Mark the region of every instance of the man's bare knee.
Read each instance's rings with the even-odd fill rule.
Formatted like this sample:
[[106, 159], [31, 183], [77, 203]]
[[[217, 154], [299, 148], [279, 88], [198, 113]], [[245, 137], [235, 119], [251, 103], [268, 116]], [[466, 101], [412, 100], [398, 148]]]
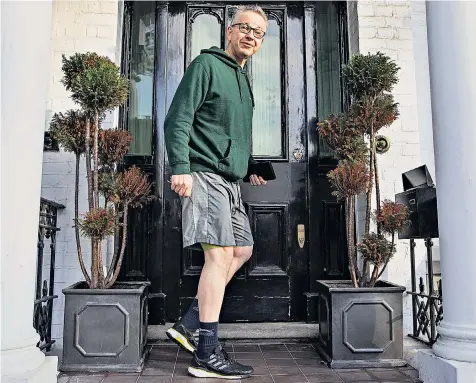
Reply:
[[253, 250], [253, 246], [242, 246], [238, 247], [233, 248], [233, 257], [243, 262], [243, 263], [249, 260], [252, 254]]
[[223, 270], [226, 275], [231, 265], [233, 258], [233, 247], [216, 247], [205, 251], [205, 264], [213, 264], [213, 266], [218, 267]]

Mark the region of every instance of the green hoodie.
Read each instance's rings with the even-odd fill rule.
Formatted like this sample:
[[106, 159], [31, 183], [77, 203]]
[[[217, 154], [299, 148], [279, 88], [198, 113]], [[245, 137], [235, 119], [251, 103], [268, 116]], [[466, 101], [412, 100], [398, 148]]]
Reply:
[[249, 81], [245, 72], [234, 59], [216, 46], [202, 51], [200, 55], [189, 65], [176, 92], [166, 117], [164, 126], [166, 147], [173, 175], [190, 173], [196, 171], [204, 171], [219, 174], [231, 181], [238, 181], [246, 175], [250, 156], [251, 131], [254, 101]]

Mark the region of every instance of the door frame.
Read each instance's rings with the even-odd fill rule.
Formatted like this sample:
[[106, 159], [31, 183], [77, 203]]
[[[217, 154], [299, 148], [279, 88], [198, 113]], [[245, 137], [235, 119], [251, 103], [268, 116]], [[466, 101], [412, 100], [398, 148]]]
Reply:
[[[164, 183], [167, 164], [164, 141], [164, 123], [167, 107], [166, 92], [162, 90], [167, 88], [167, 46], [162, 39], [167, 36], [171, 21], [169, 17], [169, 2], [155, 2], [155, 52], [156, 59], [153, 85], [153, 111], [152, 156], [125, 156], [125, 166], [135, 165], [148, 174], [154, 183], [153, 192], [156, 199], [145, 208], [146, 212], [138, 213], [141, 229], [139, 234], [130, 229], [128, 233], [129, 238], [137, 235], [138, 241], [129, 241], [120, 278], [124, 280], [139, 279], [148, 279], [151, 283], [149, 299], [150, 313], [149, 324], [164, 324], [166, 317], [166, 296], [163, 291], [167, 278], [172, 272], [171, 266], [164, 263], [164, 253], [172, 248], [167, 245], [171, 239], [164, 239], [165, 211], [170, 211], [169, 201], [167, 200], [168, 184]], [[319, 139], [316, 133], [318, 109], [317, 100], [317, 71], [318, 51], [315, 44], [317, 32], [316, 19], [316, 2], [302, 2], [303, 7], [305, 71], [304, 77], [306, 104], [307, 138], [307, 185], [308, 213], [306, 219], [306, 244], [309, 248], [308, 274], [309, 292], [316, 291], [317, 279], [347, 279], [349, 275], [347, 267], [346, 246], [345, 240], [341, 241], [343, 258], [342, 267], [338, 272], [329, 269], [329, 253], [325, 254], [326, 243], [322, 239], [325, 230], [321, 211], [328, 209], [336, 209], [342, 211], [340, 224], [344, 225], [343, 203], [336, 202], [324, 207], [320, 197], [323, 185], [328, 183], [326, 173], [336, 167], [337, 162], [334, 158], [319, 158]], [[121, 71], [129, 77], [131, 50], [131, 32], [134, 12], [133, 1], [124, 1], [122, 37]], [[347, 22], [347, 5], [345, 1], [332, 2], [338, 7], [339, 47], [341, 64], [348, 62], [349, 52]], [[127, 130], [127, 117], [129, 105], [120, 108], [119, 125], [122, 129]], [[349, 106], [349, 98], [341, 85], [341, 103], [344, 110]], [[226, 2], [200, 2], [199, 4], [226, 5]], [[142, 261], [134, 261], [138, 251], [146, 253], [139, 256]], [[286, 4], [286, 2], [262, 2], [269, 4]], [[145, 241], [139, 249], [134, 243]], [[197, 4], [193, 1], [180, 3]], [[169, 306], [176, 303], [167, 302]], [[286, 146], [286, 157], [289, 150]], [[298, 2], [290, 2], [291, 6]], [[312, 40], [305, 37], [313, 36]]]

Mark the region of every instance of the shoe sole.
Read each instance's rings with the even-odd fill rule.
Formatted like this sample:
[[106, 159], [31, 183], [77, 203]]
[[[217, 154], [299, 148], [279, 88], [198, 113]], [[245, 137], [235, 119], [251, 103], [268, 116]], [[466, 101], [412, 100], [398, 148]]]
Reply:
[[166, 334], [170, 339], [184, 350], [191, 354], [196, 351], [196, 350], [184, 336], [174, 329], [173, 328], [169, 328], [166, 332]]
[[188, 373], [193, 376], [199, 378], [217, 378], [229, 380], [237, 380], [247, 378], [251, 375], [233, 375], [229, 376], [225, 375], [221, 375], [217, 373], [198, 368], [193, 367], [189, 367], [188, 369]]

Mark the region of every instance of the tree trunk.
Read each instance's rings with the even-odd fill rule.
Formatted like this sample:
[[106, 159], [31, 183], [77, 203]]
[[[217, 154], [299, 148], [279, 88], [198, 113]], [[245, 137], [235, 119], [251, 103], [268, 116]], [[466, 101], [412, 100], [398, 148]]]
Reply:
[[373, 185], [373, 180], [374, 176], [373, 172], [374, 166], [373, 167], [374, 143], [374, 137], [373, 128], [371, 128], [370, 135], [370, 142], [369, 175], [367, 191], [367, 202], [366, 211], [365, 230], [365, 234], [370, 234], [371, 206], [371, 201]]
[[114, 245], [114, 254], [110, 264], [108, 268], [108, 271], [106, 279], [106, 283], [107, 283], [111, 280], [113, 273], [115, 270], [116, 263], [119, 256], [119, 237], [120, 233], [119, 228], [120, 230], [119, 211], [119, 204], [115, 204], [115, 211], [116, 215], [115, 222]]
[[367, 260], [365, 259], [364, 258], [363, 264], [362, 273], [360, 277], [359, 284], [361, 287], [365, 287], [367, 284], [367, 280], [369, 269], [369, 264]]
[[90, 130], [90, 118], [88, 115], [86, 118], [86, 124], [85, 151], [86, 163], [87, 179], [88, 201], [90, 211], [94, 207], [93, 196], [93, 189], [91, 169], [91, 153]]
[[75, 181], [75, 233], [76, 237], [77, 251], [80, 267], [83, 274], [88, 285], [91, 285], [91, 280], [85, 266], [83, 258], [80, 240], [80, 236], [78, 223], [79, 213], [79, 181], [80, 159], [80, 155], [76, 153], [76, 158]]
[[98, 254], [98, 248], [97, 244], [99, 240], [94, 238], [91, 238], [91, 248], [92, 252], [91, 257], [91, 288], [95, 289], [99, 287], [99, 280], [98, 259], [99, 261]]
[[354, 287], [357, 288], [358, 286], [356, 274], [356, 266], [354, 254], [354, 247], [355, 249], [354, 241], [353, 228], [353, 214], [352, 201], [353, 197], [346, 197], [345, 202], [346, 227], [346, 231], [348, 247], [348, 253], [349, 269], [351, 277], [352, 282]]
[[128, 206], [129, 202], [125, 200], [124, 205], [124, 211], [122, 231], [122, 240], [119, 258], [115, 267], [114, 275], [112, 276], [111, 280], [107, 283], [106, 288], [110, 288], [115, 282], [116, 281], [120, 271], [122, 264], [125, 249], [127, 234], [128, 209]]
[[99, 239], [97, 244], [98, 250], [98, 285], [101, 289], [105, 287], [105, 280], [103, 267], [102, 256], [102, 243]]
[[379, 266], [375, 265], [374, 266], [374, 267], [370, 281], [368, 287], [374, 287], [375, 284], [377, 280], [378, 276]]
[[355, 274], [356, 281], [355, 282], [356, 285], [359, 286], [358, 281], [358, 279], [360, 275], [357, 261], [357, 257], [355, 237], [355, 196], [350, 197], [350, 206], [349, 217], [351, 225], [350, 228], [350, 232], [349, 234], [352, 239], [352, 251], [351, 256], [352, 256]]
[[[378, 165], [376, 149], [375, 145], [374, 144], [373, 151], [373, 160], [374, 172], [375, 182], [376, 196], [376, 200], [377, 212], [381, 213], [380, 212], [381, 207], [380, 194], [379, 176], [378, 169]], [[377, 233], [381, 235], [381, 226], [379, 222], [377, 220]]]
[[[387, 266], [390, 259], [388, 259], [385, 263], [377, 278], [377, 280], [380, 279], [380, 278], [385, 270], [386, 266]], [[395, 242], [395, 233], [392, 233], [392, 248]]]
[[94, 203], [94, 207], [99, 208], [99, 201], [98, 178], [98, 170], [99, 166], [98, 159], [98, 142], [99, 120], [99, 114], [97, 109], [95, 110], [94, 123], [93, 148], [93, 162], [94, 166], [93, 179], [93, 187]]

